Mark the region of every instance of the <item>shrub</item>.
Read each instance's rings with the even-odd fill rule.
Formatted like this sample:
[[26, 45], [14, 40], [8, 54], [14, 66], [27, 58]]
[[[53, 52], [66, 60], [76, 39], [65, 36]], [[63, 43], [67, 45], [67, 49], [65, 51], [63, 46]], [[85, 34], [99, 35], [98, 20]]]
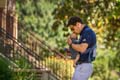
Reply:
[[7, 61], [1, 57], [0, 58], [0, 80], [12, 80], [13, 74], [13, 72], [9, 69], [9, 65], [10, 65], [8, 61]]

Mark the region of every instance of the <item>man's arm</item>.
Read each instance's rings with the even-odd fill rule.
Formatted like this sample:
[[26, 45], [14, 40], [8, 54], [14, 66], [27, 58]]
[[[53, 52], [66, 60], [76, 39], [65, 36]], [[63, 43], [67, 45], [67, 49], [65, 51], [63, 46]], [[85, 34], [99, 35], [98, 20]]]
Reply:
[[80, 44], [76, 44], [72, 43], [72, 41], [69, 36], [67, 41], [68, 45], [69, 45], [75, 50], [79, 52], [84, 53], [88, 47], [88, 43], [86, 42], [84, 42]]
[[72, 48], [79, 52], [84, 53], [88, 47], [88, 44], [87, 43], [75, 44], [72, 43], [71, 46]]

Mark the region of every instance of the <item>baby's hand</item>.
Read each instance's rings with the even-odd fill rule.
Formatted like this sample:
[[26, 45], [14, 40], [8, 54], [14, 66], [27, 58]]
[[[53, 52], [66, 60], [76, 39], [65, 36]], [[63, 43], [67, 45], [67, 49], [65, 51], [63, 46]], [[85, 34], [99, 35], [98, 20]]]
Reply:
[[76, 66], [76, 62], [74, 60], [73, 65], [74, 69]]
[[73, 64], [74, 69], [76, 66], [76, 64]]
[[73, 32], [70, 36], [70, 38], [77, 38], [77, 35], [74, 33]]

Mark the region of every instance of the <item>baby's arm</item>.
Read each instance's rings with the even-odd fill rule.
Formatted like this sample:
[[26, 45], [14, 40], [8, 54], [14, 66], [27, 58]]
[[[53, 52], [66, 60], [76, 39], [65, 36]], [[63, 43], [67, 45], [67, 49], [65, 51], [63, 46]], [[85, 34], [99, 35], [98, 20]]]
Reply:
[[75, 59], [73, 63], [73, 67], [76, 67], [76, 64], [80, 57], [80, 56], [81, 55], [77, 54]]

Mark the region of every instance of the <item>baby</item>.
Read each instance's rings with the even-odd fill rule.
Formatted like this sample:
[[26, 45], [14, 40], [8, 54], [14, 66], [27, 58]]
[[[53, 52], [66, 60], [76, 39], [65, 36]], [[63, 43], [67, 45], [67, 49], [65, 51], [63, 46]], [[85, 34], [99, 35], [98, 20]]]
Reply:
[[[79, 52], [75, 50], [70, 46], [69, 48], [71, 55], [72, 60], [73, 58], [73, 67], [76, 67], [77, 61], [78, 61], [80, 57]], [[77, 44], [80, 42], [77, 40], [77, 35], [74, 33], [73, 32], [70, 36], [70, 37], [72, 41], [72, 43]]]

